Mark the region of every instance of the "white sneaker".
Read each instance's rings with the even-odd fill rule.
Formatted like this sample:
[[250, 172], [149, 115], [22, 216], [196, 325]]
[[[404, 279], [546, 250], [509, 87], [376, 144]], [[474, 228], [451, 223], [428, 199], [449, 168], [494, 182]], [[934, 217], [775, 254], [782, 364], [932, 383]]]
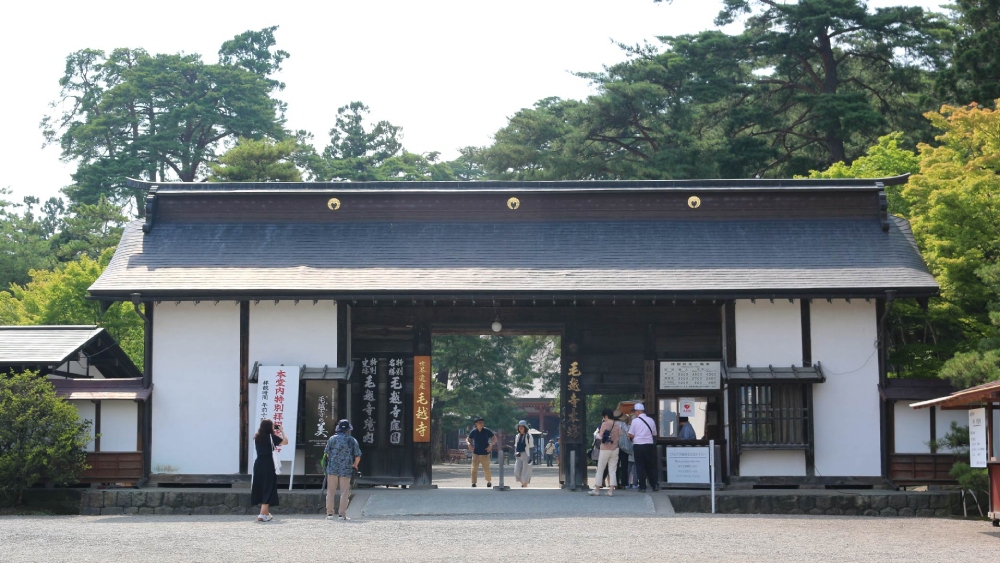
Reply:
[[600, 494], [598, 489], [593, 489], [587, 493], [591, 496], [597, 496]]
[[608, 497], [612, 497], [613, 495], [613, 489], [609, 489], [606, 494], [607, 494]]
[[273, 521], [273, 516], [269, 514], [267, 515], [265, 515], [264, 522], [270, 522], [272, 519]]
[[327, 515], [325, 519], [327, 520], [325, 521], [332, 521], [338, 518], [334, 515]]

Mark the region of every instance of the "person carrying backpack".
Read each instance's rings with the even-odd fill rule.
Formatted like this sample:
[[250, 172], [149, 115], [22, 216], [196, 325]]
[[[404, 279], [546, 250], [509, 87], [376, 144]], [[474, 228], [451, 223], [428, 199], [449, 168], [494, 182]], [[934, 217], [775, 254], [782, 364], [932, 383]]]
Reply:
[[613, 418], [613, 411], [605, 408], [602, 413], [603, 419], [602, 423], [598, 430], [598, 435], [600, 440], [598, 462], [595, 477], [595, 487], [588, 493], [593, 497], [599, 495], [602, 477], [606, 468], [609, 473], [607, 496], [613, 496], [613, 492], [617, 483], [617, 470], [619, 450], [619, 442], [621, 435], [621, 428]]

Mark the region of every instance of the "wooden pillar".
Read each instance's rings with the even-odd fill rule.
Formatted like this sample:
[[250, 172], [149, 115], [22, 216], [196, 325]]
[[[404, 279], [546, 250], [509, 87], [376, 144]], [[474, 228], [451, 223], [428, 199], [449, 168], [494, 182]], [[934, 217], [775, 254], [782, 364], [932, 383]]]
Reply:
[[[886, 311], [886, 303], [884, 299], [877, 299], [876, 304], [876, 313], [875, 318], [877, 334], [877, 356], [879, 375], [879, 388], [883, 390], [887, 387], [888, 378], [887, 373], [887, 335], [883, 321]], [[894, 428], [889, 426], [890, 419], [888, 408], [892, 405], [882, 398], [880, 392], [879, 399], [881, 465], [882, 476], [886, 479], [891, 479], [890, 441], [889, 436], [894, 432]]]
[[[413, 442], [413, 466], [414, 488], [433, 488], [432, 479], [433, 449], [433, 441], [431, 442]], [[430, 326], [426, 323], [414, 323], [415, 355], [424, 356], [430, 356], [432, 352], [432, 342]], [[409, 424], [413, 423], [412, 416]]]
[[[811, 323], [811, 315], [810, 302], [808, 298], [800, 299], [801, 334], [802, 342], [802, 366], [807, 367], [812, 366]], [[814, 384], [808, 382], [805, 386], [805, 403], [812, 421], [809, 426], [809, 446], [805, 453], [806, 476], [815, 476], [815, 444], [813, 443], [815, 415], [813, 408], [813, 396]]]
[[[739, 476], [739, 439], [738, 398], [737, 387], [724, 381], [725, 389], [723, 396], [725, 403], [725, 410], [728, 415], [728, 425], [722, 425], [729, 430], [726, 436], [728, 443], [729, 476]], [[723, 309], [723, 323], [725, 354], [725, 360], [727, 367], [735, 367], [737, 358], [736, 353], [736, 326], [735, 301], [730, 300], [725, 303]]]
[[249, 358], [249, 342], [250, 308], [249, 301], [241, 301], [239, 305], [240, 309], [239, 360], [240, 364], [239, 385], [239, 474], [248, 474], [249, 470]]
[[[154, 306], [153, 302], [147, 300], [144, 304], [144, 314], [146, 318], [144, 325], [144, 352], [143, 387], [149, 389], [153, 384], [153, 334]], [[154, 396], [150, 394], [146, 401], [142, 410], [143, 421], [142, 427], [143, 478], [148, 478], [151, 473], [152, 427], [152, 412]]]
[[[579, 385], [582, 379], [582, 374], [586, 372], [587, 366], [581, 364], [582, 330], [571, 324], [564, 332], [561, 342], [561, 375], [560, 390], [561, 412], [560, 453], [562, 467], [566, 468], [564, 475], [564, 486], [568, 488], [572, 481], [579, 487], [586, 484], [587, 474], [587, 462], [586, 453], [589, 434], [586, 430], [586, 396]], [[570, 466], [570, 452], [576, 452], [576, 466]]]
[[95, 404], [94, 431], [94, 452], [101, 452], [101, 407], [102, 401], [98, 400], [91, 401]]

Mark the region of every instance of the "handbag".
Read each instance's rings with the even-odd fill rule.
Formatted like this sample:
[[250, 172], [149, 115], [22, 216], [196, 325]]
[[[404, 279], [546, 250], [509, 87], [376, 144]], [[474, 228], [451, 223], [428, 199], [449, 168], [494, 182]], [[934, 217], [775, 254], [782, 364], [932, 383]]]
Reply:
[[279, 458], [279, 451], [275, 447], [273, 443], [273, 438], [269, 436], [269, 442], [271, 446], [272, 453], [272, 457], [276, 475], [281, 475], [281, 462]]
[[619, 450], [630, 456], [633, 452], [633, 445], [631, 441], [628, 437], [627, 431], [621, 431], [621, 426], [619, 425], [620, 434], [619, 441]]

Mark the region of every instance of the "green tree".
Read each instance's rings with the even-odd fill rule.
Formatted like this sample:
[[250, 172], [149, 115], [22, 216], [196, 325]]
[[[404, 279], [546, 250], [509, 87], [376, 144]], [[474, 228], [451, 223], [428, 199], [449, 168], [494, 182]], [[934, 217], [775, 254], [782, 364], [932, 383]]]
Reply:
[[960, 325], [964, 342], [953, 351], [957, 353], [941, 367], [940, 374], [962, 387], [1000, 378], [998, 363], [1000, 347], [1000, 245], [1000, 207], [996, 204], [1000, 191], [1000, 112], [972, 105], [964, 107], [943, 106], [939, 112], [930, 112], [926, 115], [933, 125], [942, 132], [937, 138], [938, 146], [920, 145], [921, 171], [911, 179], [902, 193], [909, 206], [911, 223], [924, 257], [942, 288], [942, 296]]
[[389, 159], [401, 155], [403, 150], [400, 138], [401, 128], [383, 120], [370, 125], [365, 122], [370, 111], [369, 107], [357, 101], [338, 108], [335, 126], [330, 131], [330, 143], [323, 152], [324, 165], [318, 177], [323, 181], [335, 180], [368, 181], [379, 180], [378, 168]]
[[4, 198], [11, 192], [5, 188], [0, 188], [0, 287], [6, 287], [13, 283], [24, 283], [30, 278], [28, 272], [35, 268], [52, 268], [57, 263], [52, 247], [51, 239], [60, 222], [61, 202], [54, 198], [45, 204], [46, 215], [41, 217], [35, 216], [34, 207], [38, 202], [37, 198], [26, 197], [23, 204], [14, 204]]
[[53, 385], [32, 371], [23, 373], [0, 375], [0, 497], [6, 503], [21, 504], [24, 490], [44, 479], [56, 485], [65, 485], [75, 483], [86, 466], [85, 446], [90, 440], [90, 421], [79, 421], [76, 408], [56, 395]]
[[222, 182], [299, 182], [303, 179], [293, 159], [296, 148], [295, 138], [277, 142], [267, 138], [259, 140], [240, 138], [235, 146], [220, 157], [218, 164], [210, 164], [212, 172], [209, 181]]
[[540, 336], [503, 336], [450, 335], [435, 337], [433, 344], [433, 371], [439, 375], [433, 386], [432, 424], [440, 432], [446, 432], [470, 425], [474, 416], [483, 416], [494, 430], [512, 432], [518, 419], [523, 415], [514, 402], [514, 393], [530, 390], [536, 379], [541, 379], [549, 391], [558, 386], [559, 367], [557, 339]]
[[921, 93], [927, 90], [925, 69], [937, 64], [943, 55], [939, 40], [950, 31], [945, 21], [916, 7], [889, 7], [869, 10], [862, 0], [802, 0], [792, 3], [763, 0], [725, 0], [715, 23], [721, 27], [742, 19], [745, 29], [734, 37], [711, 32], [676, 38], [662, 38], [669, 47], [680, 47], [703, 81], [728, 87], [725, 130], [730, 138], [760, 139], [778, 150], [777, 158], [764, 162], [759, 174], [784, 170], [797, 174], [808, 162], [851, 162], [881, 134], [894, 130], [917, 132], [926, 131], [919, 115], [928, 105]]
[[[901, 147], [904, 135], [900, 132], [894, 132], [878, 138], [877, 143], [868, 149], [866, 154], [848, 164], [842, 161], [835, 163], [823, 171], [811, 170], [809, 178], [883, 178], [918, 173], [920, 169], [920, 160], [916, 153]], [[902, 196], [900, 186], [886, 186], [889, 213], [905, 217], [908, 213], [906, 201]]]
[[177, 180], [191, 182], [204, 178], [207, 164], [215, 160], [217, 150], [225, 139], [270, 137], [283, 138], [284, 104], [271, 96], [284, 85], [270, 78], [288, 54], [274, 49], [273, 27], [242, 34], [222, 45], [219, 64], [205, 64], [197, 54], [150, 54], [141, 49], [116, 49], [108, 55], [99, 50], [85, 49], [69, 55], [64, 75], [60, 80], [61, 94], [53, 106], [64, 111], [43, 118], [41, 126], [47, 143], [59, 143], [64, 161], [78, 163], [73, 185], [64, 190], [73, 203], [97, 204], [102, 195], [119, 207], [131, 205], [140, 217], [144, 212], [144, 192], [124, 184], [127, 177], [158, 181]]
[[974, 103], [991, 103], [1000, 96], [1000, 54], [996, 51], [1000, 41], [1000, 0], [954, 0], [949, 6], [954, 14], [954, 42], [953, 51], [947, 65], [939, 70], [935, 79], [935, 90], [938, 98], [960, 105]]

